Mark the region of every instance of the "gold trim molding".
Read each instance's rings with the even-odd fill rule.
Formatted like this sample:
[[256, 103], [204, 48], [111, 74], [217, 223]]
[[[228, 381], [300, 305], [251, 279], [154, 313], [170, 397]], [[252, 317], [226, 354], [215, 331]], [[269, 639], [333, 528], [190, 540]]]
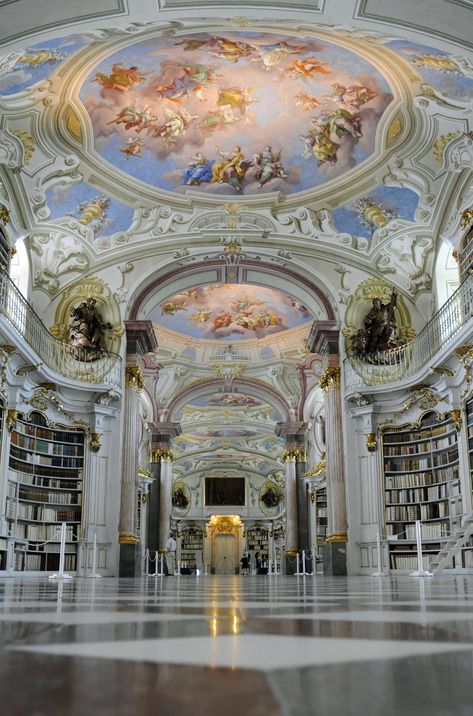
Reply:
[[138, 366], [129, 366], [125, 368], [125, 388], [134, 388], [138, 396], [145, 385], [145, 381], [141, 368]]
[[5, 422], [8, 432], [11, 432], [17, 420], [18, 416], [18, 411], [15, 409], [8, 409], [6, 417]]
[[6, 206], [2, 204], [0, 204], [0, 221], [5, 225], [7, 225], [10, 221], [10, 213]]
[[331, 535], [330, 535], [326, 538], [326, 542], [329, 543], [344, 543], [348, 542], [348, 540], [347, 533], [343, 532], [338, 532]]
[[283, 462], [294, 462], [298, 463], [306, 461], [306, 453], [305, 449], [291, 449], [285, 451], [282, 456]]
[[172, 451], [169, 449], [153, 449], [149, 451], [149, 459], [150, 463], [170, 462], [174, 462], [174, 457]]
[[102, 434], [97, 432], [92, 432], [90, 438], [89, 443], [89, 447], [91, 451], [95, 453], [99, 452], [101, 446], [101, 442]]
[[119, 536], [119, 541], [118, 539], [119, 544], [140, 544], [140, 537], [132, 533], [120, 533]]
[[323, 451], [321, 455], [321, 460], [315, 465], [313, 469], [305, 472], [304, 475], [306, 477], [313, 477], [320, 476], [326, 472], [326, 451]]
[[378, 446], [376, 433], [370, 432], [365, 434], [366, 442], [366, 447], [368, 452], [372, 453], [376, 452]]
[[465, 210], [461, 212], [460, 217], [461, 215], [461, 221], [460, 228], [463, 229], [467, 228], [473, 220], [473, 207], [471, 208], [465, 209]]
[[335, 388], [340, 388], [340, 367], [336, 366], [327, 366], [323, 373], [321, 375], [319, 379], [319, 387], [323, 390], [324, 395], [328, 395], [329, 390]]
[[459, 409], [453, 409], [449, 411], [451, 416], [453, 425], [456, 431], [459, 432], [461, 428], [462, 424], [462, 419], [461, 410]]

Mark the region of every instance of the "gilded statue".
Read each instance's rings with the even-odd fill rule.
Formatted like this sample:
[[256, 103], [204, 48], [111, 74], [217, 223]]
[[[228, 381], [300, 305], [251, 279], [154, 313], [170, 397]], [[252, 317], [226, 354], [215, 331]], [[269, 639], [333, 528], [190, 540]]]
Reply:
[[72, 321], [68, 331], [68, 337], [69, 343], [75, 350], [79, 359], [90, 361], [98, 359], [105, 350], [104, 341], [104, 330], [113, 328], [111, 324], [102, 320], [102, 316], [96, 308], [96, 300], [93, 298], [88, 298], [78, 306], [70, 308], [70, 314]]
[[402, 341], [398, 334], [395, 315], [395, 310], [397, 299], [397, 292], [393, 290], [390, 301], [384, 305], [379, 298], [374, 298], [372, 302], [372, 307], [364, 319], [363, 326], [352, 339], [351, 348], [352, 354], [357, 355], [369, 354], [383, 352], [401, 345]]

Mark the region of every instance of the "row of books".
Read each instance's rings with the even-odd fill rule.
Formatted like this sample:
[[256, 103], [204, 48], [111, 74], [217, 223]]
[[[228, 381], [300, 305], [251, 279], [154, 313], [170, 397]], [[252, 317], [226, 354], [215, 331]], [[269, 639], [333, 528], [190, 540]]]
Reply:
[[[417, 555], [399, 555], [391, 552], [391, 568], [401, 570], [410, 570], [414, 571], [418, 569], [418, 560]], [[423, 570], [428, 571], [430, 563], [430, 555], [423, 554], [422, 560], [423, 566]]]
[[[427, 540], [442, 539], [447, 537], [450, 531], [449, 523], [443, 522], [436, 522], [434, 523], [422, 524], [422, 539]], [[402, 525], [394, 523], [396, 524], [388, 524], [386, 527], [386, 533], [388, 537], [397, 537], [401, 540], [416, 540], [415, 524], [408, 524]], [[401, 525], [402, 531], [398, 530]]]
[[71, 493], [65, 492], [50, 492], [20, 488], [18, 496], [20, 500], [26, 500], [36, 502], [45, 502], [57, 504], [75, 504], [80, 505], [82, 496], [80, 492], [75, 492]]
[[83, 454], [83, 445], [74, 443], [70, 444], [55, 443], [42, 441], [36, 438], [26, 436], [20, 433], [13, 432], [11, 438], [11, 444], [25, 450], [44, 454], [57, 455], [64, 455], [75, 456]]
[[82, 486], [82, 480], [79, 478], [63, 480], [52, 477], [46, 477], [23, 473], [24, 472], [17, 472], [17, 479], [18, 483], [26, 484], [50, 489], [80, 490]]
[[457, 444], [456, 434], [452, 433], [441, 439], [421, 442], [413, 444], [387, 445], [384, 446], [384, 454], [387, 456], [395, 456], [412, 455], [434, 451], [433, 452], [453, 446]]
[[[53, 540], [59, 542], [60, 540], [60, 525], [47, 525], [17, 524], [15, 527], [15, 536], [20, 538], [40, 541]], [[70, 525], [67, 530], [67, 541], [72, 541], [76, 538], [78, 533], [77, 530], [78, 525]]]
[[447, 483], [430, 487], [421, 487], [413, 489], [391, 490], [386, 496], [386, 501], [389, 503], [412, 503], [425, 502], [431, 500], [445, 499], [449, 496]]
[[[58, 568], [57, 559], [56, 557], [48, 559], [48, 556], [44, 554], [25, 554], [24, 567], [24, 571], [43, 571], [45, 570], [52, 571]], [[64, 567], [66, 571], [75, 571], [76, 567], [76, 554], [65, 554], [64, 559]]]
[[83, 443], [84, 439], [84, 431], [69, 431], [51, 430], [28, 423], [20, 421], [17, 421], [14, 432], [19, 432], [28, 436], [32, 436], [55, 442], [68, 443]]
[[9, 506], [7, 512], [10, 519], [14, 519], [15, 511], [17, 519], [23, 519], [35, 521], [50, 522], [73, 522], [80, 521], [80, 511], [70, 510], [57, 510], [52, 508], [46, 507], [41, 504], [26, 504], [21, 502], [15, 503], [9, 497]]
[[448, 482], [452, 480], [458, 479], [458, 471], [452, 467], [436, 471], [435, 473], [430, 472], [410, 473], [412, 474], [385, 475], [385, 485], [387, 489], [391, 489], [414, 488], [433, 485], [444, 482]]
[[441, 425], [427, 428], [422, 431], [407, 432], [403, 431], [388, 433], [383, 433], [383, 442], [388, 443], [404, 443], [411, 442], [416, 443], [425, 439], [439, 437], [451, 431], [451, 422], [449, 421]]
[[386, 521], [397, 521], [428, 520], [437, 519], [449, 516], [449, 503], [445, 501], [438, 502], [403, 506], [386, 506]]

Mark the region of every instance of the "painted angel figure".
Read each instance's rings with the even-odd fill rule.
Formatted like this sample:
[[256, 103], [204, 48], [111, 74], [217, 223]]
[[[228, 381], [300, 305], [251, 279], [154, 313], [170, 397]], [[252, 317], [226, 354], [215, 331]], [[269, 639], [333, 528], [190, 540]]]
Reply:
[[114, 118], [107, 123], [107, 125], [114, 124], [124, 124], [125, 130], [134, 129], [138, 133], [147, 128], [153, 125], [157, 118], [149, 112], [150, 107], [146, 106], [142, 111], [137, 108], [136, 103], [122, 108]]
[[244, 177], [248, 168], [251, 164], [244, 156], [239, 145], [235, 145], [230, 152], [222, 152], [217, 144], [216, 149], [217, 153], [222, 159], [222, 161], [214, 163], [212, 167], [212, 177], [211, 182], [228, 183], [237, 191], [241, 190], [241, 181]]
[[265, 145], [263, 149], [254, 155], [252, 165], [254, 167], [256, 179], [258, 180], [258, 188], [260, 188], [270, 180], [277, 177], [284, 178], [288, 176], [285, 172], [280, 160], [281, 158], [281, 149], [278, 153], [273, 153], [271, 145]]
[[195, 156], [192, 156], [184, 173], [183, 184], [192, 185], [198, 185], [203, 182], [210, 182], [212, 178], [212, 171], [211, 166], [207, 158], [203, 154], [202, 152], [196, 152]]
[[305, 44], [296, 46], [290, 45], [285, 41], [283, 40], [279, 42], [267, 45], [255, 46], [255, 49], [259, 56], [251, 58], [251, 62], [262, 61], [265, 69], [270, 70], [279, 64], [292, 54], [298, 54], [306, 48]]
[[112, 65], [111, 73], [107, 75], [101, 72], [96, 72], [95, 79], [91, 82], [97, 82], [105, 89], [112, 89], [124, 92], [132, 88], [136, 85], [144, 81], [151, 73], [144, 73], [138, 70], [138, 66], [132, 66], [128, 68], [122, 66], [122, 63], [116, 63]]
[[259, 99], [252, 96], [256, 88], [252, 87], [243, 88], [239, 87], [233, 87], [229, 88], [224, 88], [219, 90], [217, 105], [222, 108], [229, 107], [238, 111], [241, 117], [245, 119], [246, 122], [250, 122], [250, 116], [248, 112], [248, 107], [252, 104], [259, 101]]
[[138, 137], [129, 137], [127, 141], [127, 147], [121, 147], [120, 150], [121, 152], [125, 153], [125, 159], [128, 160], [133, 156], [140, 157], [142, 156], [142, 152], [145, 146], [144, 142]]
[[331, 95], [326, 95], [323, 99], [331, 100], [344, 107], [358, 109], [376, 96], [378, 93], [368, 87], [360, 85], [350, 85], [346, 86], [335, 82], [332, 86], [333, 91]]
[[308, 58], [299, 59], [292, 62], [281, 72], [280, 79], [287, 77], [291, 79], [301, 79], [305, 81], [317, 74], [330, 74], [331, 70], [325, 65], [313, 57]]

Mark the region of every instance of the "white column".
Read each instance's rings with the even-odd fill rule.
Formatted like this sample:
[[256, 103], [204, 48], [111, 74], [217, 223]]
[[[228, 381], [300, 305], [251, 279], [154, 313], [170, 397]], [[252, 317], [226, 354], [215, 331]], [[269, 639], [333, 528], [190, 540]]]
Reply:
[[139, 538], [136, 534], [136, 483], [138, 468], [139, 424], [139, 416], [137, 390], [128, 373], [131, 369], [127, 368], [127, 372], [124, 405], [122, 465], [121, 504], [120, 508], [119, 539], [121, 543], [137, 542]]
[[344, 452], [340, 382], [340, 367], [328, 366], [321, 379], [320, 384], [326, 396], [326, 463], [327, 485], [327, 503], [328, 519], [327, 542], [347, 542], [347, 527], [346, 504], [344, 469]]
[[172, 504], [172, 457], [164, 455], [161, 458], [160, 485], [159, 525], [159, 552], [166, 552], [166, 544], [169, 536]]

